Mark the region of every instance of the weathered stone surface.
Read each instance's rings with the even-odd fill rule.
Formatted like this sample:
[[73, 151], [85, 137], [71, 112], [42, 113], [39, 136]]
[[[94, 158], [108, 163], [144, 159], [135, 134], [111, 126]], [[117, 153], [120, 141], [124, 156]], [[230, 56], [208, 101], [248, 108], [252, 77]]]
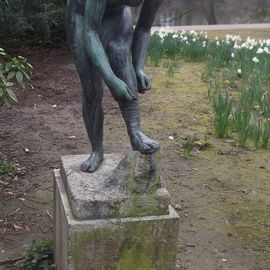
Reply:
[[113, 154], [109, 155], [105, 155], [105, 158], [102, 164], [96, 172], [91, 174], [80, 171], [80, 164], [88, 158], [88, 155], [66, 156], [62, 157], [62, 173], [71, 207], [73, 214], [76, 219], [93, 219], [111, 216], [113, 212], [117, 210], [117, 205], [126, 198], [125, 194], [120, 190], [119, 186], [105, 187], [106, 180], [111, 178], [112, 175], [124, 156], [119, 154]]
[[133, 153], [125, 157], [120, 154], [115, 154], [105, 155], [105, 159], [97, 171], [92, 174], [82, 172], [79, 167], [80, 163], [87, 159], [87, 155], [70, 156], [62, 157], [62, 165], [63, 163], [62, 173], [71, 207], [74, 217], [79, 220], [126, 217], [132, 217], [158, 215], [164, 215], [169, 213], [170, 195], [161, 182], [158, 172], [156, 163], [156, 159], [154, 155], [143, 155], [139, 153]]
[[179, 223], [179, 217], [172, 207], [169, 207], [169, 213], [166, 215], [129, 218], [104, 219], [98, 220], [79, 221], [74, 219], [71, 211], [61, 175], [59, 170], [55, 170], [55, 259], [58, 270], [174, 270], [177, 246]]

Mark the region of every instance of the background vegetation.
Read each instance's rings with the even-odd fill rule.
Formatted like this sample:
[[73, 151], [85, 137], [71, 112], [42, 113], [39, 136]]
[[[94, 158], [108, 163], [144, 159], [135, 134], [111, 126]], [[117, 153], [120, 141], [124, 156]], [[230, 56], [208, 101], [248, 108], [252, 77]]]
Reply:
[[224, 0], [164, 0], [164, 4], [160, 11], [160, 16], [157, 17], [157, 24], [164, 23], [167, 25], [187, 25], [198, 24], [196, 25], [205, 24], [225, 24], [248, 23], [257, 23], [270, 22], [270, 2], [267, 0], [248, 0], [246, 1]]
[[37, 0], [33, 1], [25, 0], [0, 0], [0, 39], [3, 46], [8, 43], [12, 42], [13, 45], [24, 44], [22, 45], [44, 43], [59, 43], [65, 39], [64, 22], [64, 4], [63, 0]]
[[[0, 0], [0, 47], [6, 47], [5, 44], [12, 45], [24, 45], [45, 43], [54, 45], [65, 40], [64, 21], [64, 4], [65, 0], [36, 0], [32, 1], [26, 0]], [[247, 23], [270, 22], [270, 2], [267, 0], [250, 0], [246, 1], [220, 0], [164, 0], [164, 3], [156, 19], [156, 25], [164, 26], [171, 25], [198, 24], [235, 23]]]
[[176, 70], [182, 60], [197, 62], [202, 61], [207, 62], [202, 75], [202, 79], [208, 86], [208, 95], [213, 110], [214, 116], [213, 126], [215, 135], [220, 138], [235, 138], [241, 146], [246, 146], [251, 144], [259, 148], [267, 148], [269, 143], [270, 133], [270, 40], [263, 40], [257, 41], [248, 37], [245, 41], [238, 35], [229, 35], [228, 33], [224, 39], [215, 38], [210, 40], [207, 33], [192, 31], [188, 32], [184, 31], [180, 33], [166, 29], [153, 33], [151, 38], [149, 52], [149, 58], [148, 63], [156, 65], [166, 65], [168, 69], [167, 73], [168, 77], [173, 77]]
[[15, 83], [25, 89], [26, 80], [30, 80], [30, 75], [32, 68], [31, 64], [28, 63], [26, 58], [22, 57], [23, 56], [13, 57], [6, 53], [4, 49], [0, 47], [0, 106], [5, 105], [9, 106], [12, 100], [17, 102], [17, 98], [15, 94], [12, 89]]

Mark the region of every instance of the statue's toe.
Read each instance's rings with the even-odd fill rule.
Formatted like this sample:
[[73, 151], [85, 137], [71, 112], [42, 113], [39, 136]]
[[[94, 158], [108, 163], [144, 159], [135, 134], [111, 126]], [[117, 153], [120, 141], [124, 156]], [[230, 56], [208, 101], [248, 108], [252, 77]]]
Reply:
[[103, 153], [93, 152], [89, 158], [84, 162], [81, 165], [81, 169], [83, 172], [87, 172], [91, 173], [95, 172], [103, 160]]
[[158, 142], [151, 139], [142, 133], [140, 132], [136, 134], [132, 140], [132, 146], [133, 150], [138, 151], [143, 154], [152, 154], [159, 150], [160, 149], [160, 145]]
[[88, 172], [91, 173], [95, 172], [97, 169], [100, 163], [98, 163], [95, 161], [93, 161], [91, 165], [88, 169]]
[[88, 160], [84, 162], [81, 164], [81, 169], [83, 172], [87, 172], [89, 168], [89, 164]]
[[152, 141], [150, 147], [155, 150], [159, 150], [160, 149], [160, 145], [159, 142], [155, 141]]

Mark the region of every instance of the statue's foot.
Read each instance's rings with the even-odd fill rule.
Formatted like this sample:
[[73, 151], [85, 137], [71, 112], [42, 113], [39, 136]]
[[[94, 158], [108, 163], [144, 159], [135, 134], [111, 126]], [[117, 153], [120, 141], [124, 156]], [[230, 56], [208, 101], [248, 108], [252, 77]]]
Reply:
[[140, 131], [137, 132], [131, 136], [131, 143], [133, 150], [138, 151], [143, 154], [152, 154], [156, 152], [160, 149], [160, 144], [156, 141], [153, 140], [144, 134]]
[[91, 173], [95, 172], [103, 160], [104, 157], [103, 152], [93, 152], [87, 160], [81, 164], [81, 169], [83, 172], [87, 172]]

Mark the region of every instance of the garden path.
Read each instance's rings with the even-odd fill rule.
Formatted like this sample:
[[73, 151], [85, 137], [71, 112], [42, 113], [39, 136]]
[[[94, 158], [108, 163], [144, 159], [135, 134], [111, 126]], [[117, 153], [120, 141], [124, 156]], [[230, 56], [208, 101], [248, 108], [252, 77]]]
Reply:
[[[259, 24], [228, 24], [208, 25], [188, 25], [176, 26], [170, 27], [171, 29], [176, 31], [187, 30], [195, 30], [199, 31], [203, 30], [204, 31], [223, 30], [227, 30], [246, 29], [269, 29], [270, 27], [270, 23], [261, 23]], [[160, 27], [153, 27], [154, 30], [160, 29]]]

